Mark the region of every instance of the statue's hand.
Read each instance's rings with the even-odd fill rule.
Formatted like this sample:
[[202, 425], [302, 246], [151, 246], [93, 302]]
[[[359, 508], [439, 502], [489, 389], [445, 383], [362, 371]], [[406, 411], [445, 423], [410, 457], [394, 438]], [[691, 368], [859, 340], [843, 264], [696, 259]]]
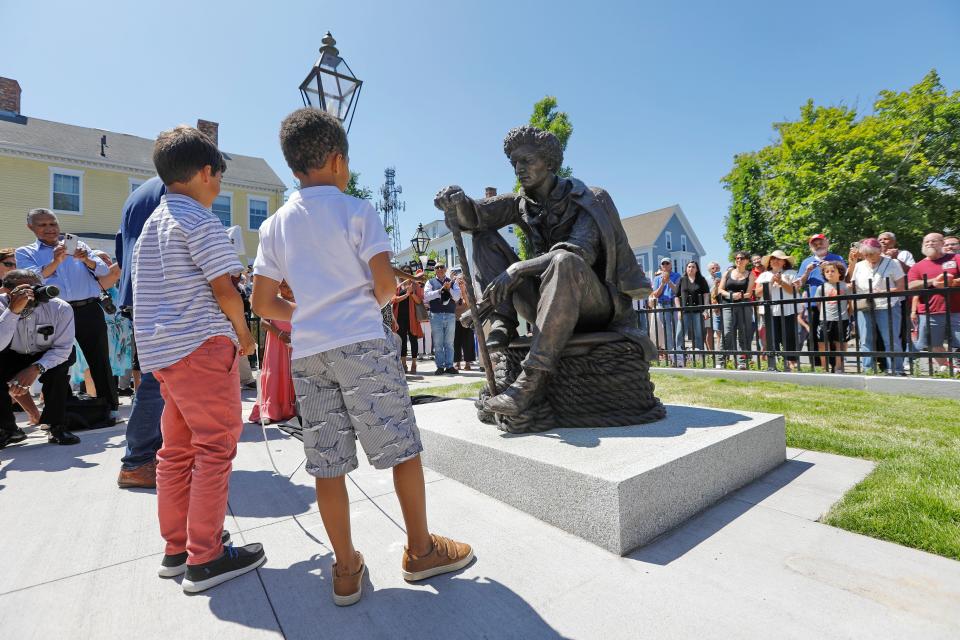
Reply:
[[509, 295], [516, 287], [521, 279], [510, 266], [490, 283], [483, 292], [483, 296], [494, 308], [507, 299]]
[[455, 210], [457, 205], [464, 201], [466, 197], [461, 187], [455, 185], [451, 185], [440, 190], [435, 197], [434, 203], [437, 208], [445, 212]]

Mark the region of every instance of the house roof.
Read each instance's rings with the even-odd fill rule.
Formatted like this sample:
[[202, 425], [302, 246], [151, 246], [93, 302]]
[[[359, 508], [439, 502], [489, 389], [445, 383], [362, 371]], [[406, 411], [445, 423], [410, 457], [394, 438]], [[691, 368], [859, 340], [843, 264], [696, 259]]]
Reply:
[[[26, 152], [43, 152], [79, 161], [139, 169], [150, 174], [155, 173], [152, 157], [154, 140], [100, 129], [77, 126], [34, 118], [21, 117], [16, 119], [0, 119], [0, 147]], [[258, 184], [271, 189], [287, 189], [285, 185], [264, 159], [224, 152], [228, 167], [224, 181]], [[101, 138], [107, 136], [105, 155], [101, 155]]]
[[634, 248], [643, 247], [649, 247], [655, 244], [657, 240], [671, 219], [676, 216], [686, 231], [689, 238], [699, 255], [704, 255], [704, 249], [685, 216], [679, 204], [675, 204], [667, 207], [621, 219], [622, 224], [627, 235], [630, 246]]

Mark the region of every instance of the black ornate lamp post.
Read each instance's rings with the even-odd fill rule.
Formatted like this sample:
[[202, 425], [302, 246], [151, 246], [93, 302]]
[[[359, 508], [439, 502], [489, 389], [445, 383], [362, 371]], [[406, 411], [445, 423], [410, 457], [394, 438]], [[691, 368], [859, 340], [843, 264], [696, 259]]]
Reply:
[[355, 111], [362, 83], [354, 74], [346, 62], [339, 54], [335, 40], [328, 30], [322, 41], [323, 45], [320, 49], [320, 57], [299, 87], [305, 106], [322, 109], [338, 118], [349, 131]]
[[425, 254], [430, 243], [430, 237], [423, 228], [422, 223], [419, 223], [418, 228], [414, 236], [411, 240], [411, 245], [413, 249], [414, 253], [418, 260], [420, 260], [423, 265], [424, 270], [426, 270], [426, 260], [423, 258], [429, 258], [423, 254]]

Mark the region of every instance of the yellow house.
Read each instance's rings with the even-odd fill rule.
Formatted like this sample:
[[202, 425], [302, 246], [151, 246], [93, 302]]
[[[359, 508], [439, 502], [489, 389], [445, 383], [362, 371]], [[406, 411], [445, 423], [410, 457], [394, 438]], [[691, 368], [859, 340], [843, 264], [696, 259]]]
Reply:
[[[15, 80], [0, 77], [0, 242], [0, 246], [22, 246], [36, 239], [26, 226], [26, 215], [31, 208], [42, 207], [53, 209], [58, 215], [62, 231], [76, 234], [92, 247], [114, 254], [114, 238], [118, 229], [123, 204], [133, 190], [156, 173], [152, 163], [153, 140], [109, 131], [31, 118], [20, 113], [20, 86]], [[213, 211], [227, 227], [239, 225], [242, 230], [247, 262], [252, 262], [257, 250], [259, 224], [282, 205], [286, 186], [264, 159], [223, 152], [227, 162], [220, 196], [214, 204]], [[217, 141], [217, 123], [200, 120], [198, 126]]]

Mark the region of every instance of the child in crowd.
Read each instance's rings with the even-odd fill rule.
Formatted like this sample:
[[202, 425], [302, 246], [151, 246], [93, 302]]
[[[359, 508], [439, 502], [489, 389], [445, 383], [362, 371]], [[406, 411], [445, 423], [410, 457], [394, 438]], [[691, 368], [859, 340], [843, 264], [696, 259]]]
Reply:
[[[391, 243], [374, 208], [366, 201], [343, 194], [349, 179], [348, 142], [339, 120], [322, 110], [306, 108], [291, 113], [281, 124], [280, 139], [284, 157], [302, 187], [260, 227], [260, 245], [254, 267], [253, 309], [261, 318], [292, 320], [293, 378], [300, 406], [307, 471], [316, 478], [316, 491], [321, 516], [335, 555], [333, 570], [333, 600], [340, 607], [359, 601], [365, 567], [363, 556], [353, 547], [345, 474], [358, 467], [355, 439], [359, 439], [371, 464], [378, 469], [391, 469], [407, 532], [407, 544], [401, 564], [403, 578], [412, 581], [464, 568], [474, 558], [470, 546], [428, 532], [423, 473], [419, 454], [422, 448], [394, 334], [384, 327], [380, 309], [391, 302], [397, 285], [390, 262]], [[278, 296], [279, 282], [286, 280], [297, 294], [296, 304]]]
[[158, 136], [153, 153], [154, 167], [168, 190], [146, 223], [134, 249], [132, 265], [135, 334], [141, 370], [156, 375], [165, 404], [161, 420], [163, 444], [158, 453], [156, 479], [160, 528], [167, 547], [158, 572], [162, 578], [185, 574], [182, 587], [185, 592], [199, 592], [257, 568], [266, 560], [261, 544], [251, 544], [238, 548], [223, 546], [229, 535], [223, 529], [231, 469], [242, 427], [238, 360], [254, 352], [256, 346], [244, 319], [242, 300], [230, 277], [243, 269], [220, 221], [209, 209], [219, 193], [225, 161], [215, 144], [196, 128], [179, 126]]
[[[258, 399], [248, 419], [249, 422], [259, 422], [263, 419], [273, 423], [283, 422], [296, 416], [296, 400], [291, 373], [291, 361], [290, 336], [292, 328], [290, 322], [279, 320], [262, 320], [260, 325], [267, 331], [261, 368]], [[279, 295], [288, 301], [295, 302], [292, 291], [285, 282], [280, 282]]]
[[[849, 311], [851, 300], [821, 303], [822, 313], [821, 321], [817, 329], [818, 351], [845, 351], [849, 325]], [[819, 265], [826, 282], [815, 290], [814, 297], [833, 297], [851, 294], [849, 287], [843, 280], [845, 270], [842, 263], [834, 261], [826, 261]], [[842, 356], [837, 356], [831, 363], [830, 369], [836, 373], [844, 373], [844, 361]], [[823, 370], [828, 370], [827, 359], [824, 355], [821, 359]]]

